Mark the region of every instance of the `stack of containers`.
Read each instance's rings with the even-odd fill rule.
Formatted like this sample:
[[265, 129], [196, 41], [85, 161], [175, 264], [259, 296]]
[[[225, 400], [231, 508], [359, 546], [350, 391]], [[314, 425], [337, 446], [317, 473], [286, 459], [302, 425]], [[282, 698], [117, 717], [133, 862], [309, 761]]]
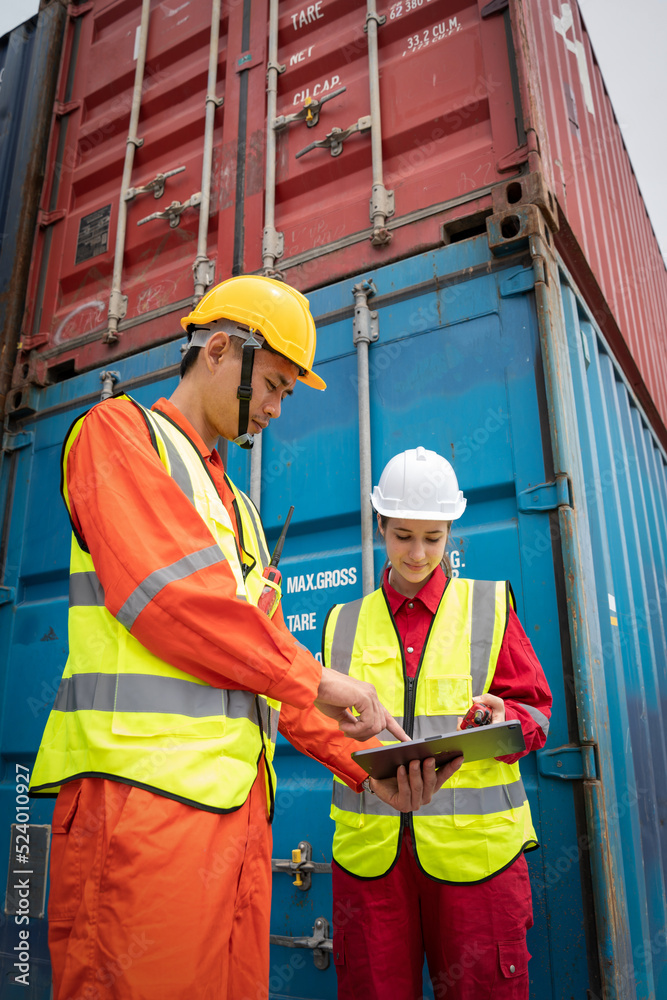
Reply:
[[[95, 1], [69, 7], [49, 138], [46, 179], [30, 265], [19, 268], [27, 291], [21, 324], [4, 325], [3, 348], [16, 359], [8, 395], [0, 488], [6, 511], [0, 540], [3, 698], [1, 733], [3, 760], [31, 764], [65, 661], [69, 534], [57, 497], [60, 445], [71, 420], [115, 385], [147, 404], [176, 385], [181, 317], [211, 282], [244, 272], [275, 273], [308, 294], [318, 325], [318, 369], [330, 386], [321, 399], [295, 397], [252, 455], [229, 449], [229, 472], [257, 500], [271, 541], [294, 496], [299, 501], [283, 558], [286, 620], [299, 639], [316, 654], [327, 608], [359, 596], [380, 570], [368, 529], [367, 491], [392, 453], [420, 444], [450, 456], [469, 502], [455, 537], [454, 572], [473, 577], [512, 580], [521, 619], [546, 670], [556, 700], [548, 748], [521, 763], [542, 849], [529, 856], [537, 917], [530, 937], [532, 996], [645, 998], [667, 995], [661, 936], [666, 916], [664, 823], [666, 654], [667, 364], [661, 346], [667, 313], [667, 274], [576, 4], [498, 0], [488, 3], [401, 0], [377, 11], [372, 0], [324, 0], [304, 7], [290, 0]], [[326, 771], [281, 742], [275, 832], [277, 862], [302, 845], [321, 866], [307, 888], [295, 888], [277, 865], [274, 879], [272, 995], [327, 999], [336, 995], [331, 950], [329, 779]], [[0, 791], [3, 836], [8, 838], [14, 800], [13, 770], [6, 768]], [[33, 805], [32, 824], [49, 824], [49, 806]], [[11, 954], [11, 923], [5, 927], [4, 955]], [[300, 938], [300, 949], [285, 948], [284, 935]], [[368, 375], [356, 363], [368, 352]]]

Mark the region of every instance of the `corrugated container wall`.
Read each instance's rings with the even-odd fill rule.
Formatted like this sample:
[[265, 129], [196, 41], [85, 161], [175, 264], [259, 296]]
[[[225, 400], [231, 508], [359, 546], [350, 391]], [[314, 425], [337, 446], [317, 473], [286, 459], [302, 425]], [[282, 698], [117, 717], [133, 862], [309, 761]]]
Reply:
[[51, 144], [49, 170], [10, 413], [30, 406], [30, 386], [48, 384], [176, 336], [180, 312], [212, 282], [243, 271], [277, 272], [303, 290], [489, 229], [496, 245], [541, 225], [532, 211], [538, 206], [564, 257], [578, 277], [590, 307], [663, 440], [667, 440], [667, 362], [664, 349], [667, 276], [625, 148], [576, 6], [551, 0], [495, 2], [396, 0], [377, 15], [358, 0], [321, 0], [309, 6], [293, 0], [254, 0], [222, 5], [221, 18], [214, 14], [213, 56], [209, 70], [212, 1], [144, 2], [144, 29], [139, 0], [72, 4]]
[[[257, 496], [272, 547], [291, 502], [297, 506], [282, 560], [285, 620], [296, 638], [318, 655], [323, 621], [331, 604], [358, 598], [367, 557], [376, 579], [384, 557], [379, 548], [360, 546], [360, 521], [370, 512], [360, 470], [358, 395], [365, 387], [358, 377], [355, 344], [354, 284], [364, 287], [377, 318], [378, 339], [369, 345], [369, 409], [373, 483], [391, 454], [419, 443], [450, 456], [469, 504], [452, 537], [453, 573], [480, 579], [511, 579], [520, 618], [545, 669], [555, 700], [547, 747], [520, 762], [541, 849], [528, 855], [536, 919], [528, 940], [532, 1000], [662, 1000], [667, 994], [665, 947], [666, 786], [667, 458], [575, 283], [541, 236], [519, 237], [495, 255], [485, 234], [332, 283], [310, 296], [320, 335], [316, 369], [329, 385], [321, 395], [300, 386], [250, 455], [230, 445], [226, 464], [234, 481]], [[0, 498], [12, 500], [2, 533], [7, 562], [0, 616], [1, 715], [0, 856], [7, 859], [11, 824], [17, 817], [16, 775], [30, 770], [66, 658], [69, 529], [64, 505], [57, 501], [62, 440], [72, 420], [99, 399], [104, 382], [101, 367], [34, 392], [35, 411], [19, 420], [5, 440], [9, 458], [0, 481]], [[345, 914], [331, 910], [331, 775], [278, 739], [270, 996], [335, 1000], [336, 978], [330, 939], [335, 922], [344, 934]], [[118, 386], [146, 406], [176, 386], [180, 345], [172, 342], [117, 361]], [[31, 960], [35, 972], [33, 996], [48, 999], [48, 973], [41, 879], [46, 857], [31, 853]], [[10, 891], [0, 946], [3, 978], [12, 976], [17, 935]], [[293, 885], [292, 850], [300, 848], [317, 866], [301, 889]], [[50, 821], [49, 801], [36, 800], [30, 805], [31, 844]], [[441, 997], [444, 984], [425, 980], [424, 998]]]
[[616, 355], [622, 360], [631, 383], [640, 392], [650, 416], [655, 420], [654, 410], [639, 382], [641, 377], [663, 423], [667, 420], [667, 277], [664, 262], [582, 17], [576, 4], [542, 0], [533, 5], [533, 50], [540, 55], [535, 64], [539, 73], [550, 152], [552, 189], [559, 204], [560, 229], [555, 242], [587, 297], [590, 308]]
[[[529, 855], [536, 916], [528, 941], [533, 1000], [662, 1000], [667, 994], [666, 927], [667, 499], [665, 328], [667, 277], [578, 9], [554, 0], [400, 0], [379, 11], [357, 0], [242, 0], [217, 6], [217, 0], [89, 0], [70, 4], [52, 121], [47, 166], [18, 357], [8, 402], [0, 477], [0, 754], [0, 857], [13, 862], [18, 777], [31, 767], [66, 659], [69, 528], [58, 494], [61, 442], [72, 419], [117, 385], [147, 405], [177, 384], [181, 315], [210, 283], [243, 271], [277, 272], [308, 293], [319, 330], [317, 369], [330, 386], [325, 394], [297, 391], [251, 454], [229, 447], [230, 476], [258, 500], [271, 543], [291, 502], [298, 504], [284, 553], [284, 612], [290, 630], [317, 655], [325, 613], [333, 603], [355, 599], [381, 566], [369, 533], [366, 472], [360, 468], [359, 394], [367, 386], [373, 481], [393, 452], [421, 443], [451, 457], [469, 504], [453, 538], [453, 572], [478, 579], [511, 579], [519, 613], [555, 693], [548, 747], [520, 764], [542, 849]], [[328, 772], [278, 741], [271, 996], [333, 1000], [331, 857]], [[45, 909], [50, 804], [31, 803], [31, 990], [13, 984], [18, 900], [9, 864], [4, 918], [0, 922], [2, 996], [49, 997]], [[48, 130], [21, 107], [19, 135], [0, 151], [15, 156], [0, 206], [11, 217], [27, 128], [37, 142]], [[27, 273], [5, 238], [0, 253], [2, 291], [13, 288], [12, 316], [22, 311]], [[307, 887], [295, 888], [285, 871], [298, 845], [318, 864]], [[377, 339], [369, 343], [369, 383], [358, 378], [354, 343], [376, 325], [364, 308], [377, 313]], [[55, 1], [39, 15], [30, 59], [58, 33], [39, 31], [45, 14], [66, 8]], [[29, 245], [34, 222], [23, 212], [21, 245]], [[4, 346], [14, 344], [19, 322], [5, 323]], [[424, 997], [443, 992], [425, 979]], [[19, 266], [24, 288], [8, 279]]]
[[34, 233], [40, 196], [60, 58], [66, 11], [61, 0], [52, 0], [39, 14], [0, 39], [0, 412], [4, 413], [6, 392], [11, 382], [24, 306]]

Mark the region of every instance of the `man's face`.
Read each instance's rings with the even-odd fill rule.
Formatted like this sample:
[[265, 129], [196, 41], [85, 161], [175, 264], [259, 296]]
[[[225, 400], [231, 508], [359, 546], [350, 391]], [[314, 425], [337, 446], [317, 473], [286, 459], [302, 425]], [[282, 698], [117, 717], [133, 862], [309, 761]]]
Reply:
[[[255, 350], [252, 380], [252, 397], [250, 401], [247, 434], [257, 434], [266, 428], [270, 420], [279, 417], [283, 400], [292, 393], [298, 374], [297, 366], [285, 358], [265, 350]], [[239, 405], [237, 390], [241, 380], [242, 352], [239, 348], [240, 340], [236, 337], [237, 345], [231, 344], [214, 367], [206, 389], [206, 417], [218, 435], [233, 441], [238, 435]]]

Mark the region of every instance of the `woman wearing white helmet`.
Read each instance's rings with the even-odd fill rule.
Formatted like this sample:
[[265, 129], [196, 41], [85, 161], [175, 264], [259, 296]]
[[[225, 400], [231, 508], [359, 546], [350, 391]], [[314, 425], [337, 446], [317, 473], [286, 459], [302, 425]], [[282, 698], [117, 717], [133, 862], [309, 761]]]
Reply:
[[[532, 924], [531, 895], [524, 852], [538, 846], [516, 755], [464, 764], [419, 812], [398, 814], [375, 794], [373, 778], [360, 796], [335, 780], [331, 814], [336, 823], [333, 851], [334, 948], [339, 1000], [417, 1000], [422, 997], [422, 972], [425, 954], [435, 995], [453, 1000], [528, 1000], [526, 931]], [[418, 447], [395, 456], [387, 465], [371, 497], [388, 556], [380, 588], [363, 599], [332, 608], [324, 627], [323, 658], [326, 665], [373, 683], [387, 708], [414, 739], [455, 731], [473, 703], [488, 707], [494, 722], [520, 719], [528, 752], [545, 744], [552, 699], [543, 671], [515, 614], [509, 583], [453, 579], [446, 551], [451, 524], [467, 506], [450, 462], [433, 452]], [[382, 742], [394, 742], [386, 731]]]

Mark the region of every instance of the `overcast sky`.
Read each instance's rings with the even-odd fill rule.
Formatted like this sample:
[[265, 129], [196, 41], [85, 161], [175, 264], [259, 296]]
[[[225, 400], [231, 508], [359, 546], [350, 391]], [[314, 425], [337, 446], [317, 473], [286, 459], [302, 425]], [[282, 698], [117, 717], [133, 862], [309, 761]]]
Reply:
[[[665, 101], [667, 97], [667, 59], [665, 55], [667, 40], [667, 0], [636, 0], [631, 5], [625, 0], [579, 0], [579, 4], [621, 128], [663, 254], [667, 260], [667, 200], [663, 192], [667, 161], [667, 129], [665, 125]], [[0, 0], [0, 37], [35, 13], [39, 5], [38, 0]], [[390, 7], [390, 0], [380, 0], [379, 8]]]

